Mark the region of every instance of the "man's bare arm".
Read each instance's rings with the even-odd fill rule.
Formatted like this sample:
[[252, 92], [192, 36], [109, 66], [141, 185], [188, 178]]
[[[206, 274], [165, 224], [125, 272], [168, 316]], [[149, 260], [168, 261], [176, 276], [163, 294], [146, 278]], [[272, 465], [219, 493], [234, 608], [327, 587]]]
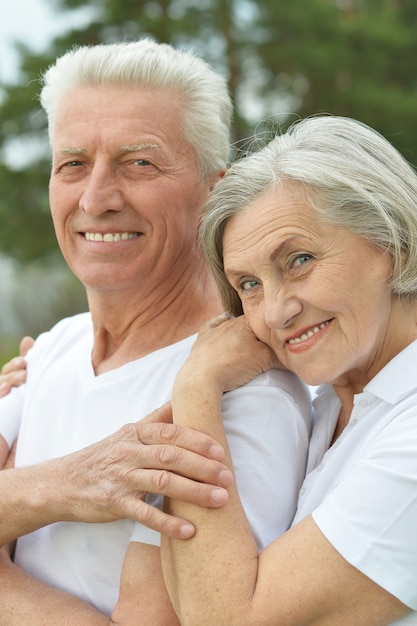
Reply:
[[62, 626], [104, 626], [112, 623], [108, 617], [104, 616], [87, 603], [66, 593], [48, 586], [36, 580], [12, 563], [4, 550], [0, 550], [0, 626], [20, 626], [25, 623], [34, 626], [54, 626], [58, 624]]
[[[126, 425], [109, 437], [80, 451], [30, 467], [8, 469], [0, 472], [0, 544], [6, 543], [50, 523], [61, 521], [106, 522], [127, 518], [137, 521], [158, 531], [180, 539], [192, 536], [195, 529], [189, 522], [179, 517], [171, 516], [144, 502], [147, 492], [166, 495], [187, 501], [196, 500], [204, 507], [221, 507], [228, 498], [227, 488], [232, 479], [231, 473], [222, 462], [224, 451], [212, 438], [192, 430], [161, 422], [151, 423], [143, 420], [137, 423]], [[153, 419], [164, 417], [162, 409]]]
[[158, 547], [132, 542], [129, 547], [122, 570], [119, 598], [112, 616], [105, 616], [88, 603], [72, 595], [49, 586], [35, 579], [12, 563], [5, 553], [0, 550], [0, 626], [20, 626], [25, 623], [34, 626], [70, 626], [108, 626], [114, 624], [121, 626], [180, 626], [170, 602], [163, 579]]

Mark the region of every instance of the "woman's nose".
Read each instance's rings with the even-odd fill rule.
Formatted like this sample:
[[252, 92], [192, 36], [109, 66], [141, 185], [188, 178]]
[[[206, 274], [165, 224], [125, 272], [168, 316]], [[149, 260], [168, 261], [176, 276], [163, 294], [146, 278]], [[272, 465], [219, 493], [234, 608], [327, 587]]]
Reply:
[[271, 288], [264, 285], [265, 313], [265, 321], [269, 328], [288, 328], [303, 310], [302, 302], [291, 292], [284, 286]]

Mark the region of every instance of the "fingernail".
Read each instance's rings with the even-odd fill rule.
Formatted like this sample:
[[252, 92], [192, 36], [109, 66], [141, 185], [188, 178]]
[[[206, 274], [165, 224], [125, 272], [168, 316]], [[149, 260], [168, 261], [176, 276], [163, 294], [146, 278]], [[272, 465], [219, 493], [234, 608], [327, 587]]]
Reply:
[[186, 539], [191, 538], [195, 533], [195, 529], [192, 525], [188, 524], [183, 524], [180, 528], [180, 534], [181, 538]]
[[223, 460], [225, 455], [224, 450], [220, 445], [212, 445], [210, 449], [210, 454], [211, 458], [215, 460], [221, 461]]
[[219, 476], [220, 482], [224, 487], [228, 487], [232, 484], [233, 480], [233, 475], [231, 471], [227, 469], [221, 471]]
[[211, 498], [213, 503], [217, 505], [223, 505], [227, 502], [228, 498], [228, 493], [226, 490], [222, 489], [215, 489], [212, 491]]

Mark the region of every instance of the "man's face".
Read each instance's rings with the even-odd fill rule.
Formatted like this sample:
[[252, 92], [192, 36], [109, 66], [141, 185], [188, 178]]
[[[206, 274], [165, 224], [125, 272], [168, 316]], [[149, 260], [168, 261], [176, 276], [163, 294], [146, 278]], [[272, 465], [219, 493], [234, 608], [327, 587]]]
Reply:
[[182, 135], [182, 103], [178, 94], [170, 89], [103, 87], [79, 87], [66, 94], [59, 105], [55, 127], [53, 146], [53, 164], [50, 185], [50, 200], [52, 216], [59, 244], [65, 259], [75, 274], [91, 291], [126, 290], [151, 289], [165, 281], [167, 287], [187, 270], [193, 258], [193, 247], [202, 204], [206, 199], [211, 181], [202, 182], [198, 171], [195, 151]]

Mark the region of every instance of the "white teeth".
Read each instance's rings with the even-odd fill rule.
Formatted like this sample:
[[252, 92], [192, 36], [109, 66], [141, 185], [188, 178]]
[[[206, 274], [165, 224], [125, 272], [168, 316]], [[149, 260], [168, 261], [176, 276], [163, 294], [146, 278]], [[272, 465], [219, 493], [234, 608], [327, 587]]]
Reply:
[[107, 233], [103, 234], [99, 233], [85, 232], [84, 235], [86, 240], [93, 241], [116, 242], [122, 240], [126, 240], [137, 237], [137, 233], [126, 232], [120, 233]]
[[318, 332], [328, 324], [330, 322], [325, 322], [315, 327], [310, 329], [299, 337], [287, 340], [289, 344], [296, 344], [306, 340], [307, 339], [311, 337]]

